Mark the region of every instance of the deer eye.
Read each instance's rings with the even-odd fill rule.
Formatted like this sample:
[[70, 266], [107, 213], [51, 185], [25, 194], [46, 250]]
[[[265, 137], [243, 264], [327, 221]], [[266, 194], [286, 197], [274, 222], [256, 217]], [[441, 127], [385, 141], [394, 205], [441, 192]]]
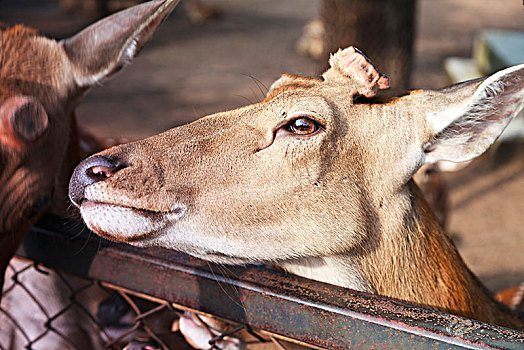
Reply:
[[315, 121], [309, 118], [305, 117], [301, 117], [293, 120], [288, 124], [287, 123], [286, 129], [291, 132], [297, 135], [312, 135], [320, 129], [320, 125]]

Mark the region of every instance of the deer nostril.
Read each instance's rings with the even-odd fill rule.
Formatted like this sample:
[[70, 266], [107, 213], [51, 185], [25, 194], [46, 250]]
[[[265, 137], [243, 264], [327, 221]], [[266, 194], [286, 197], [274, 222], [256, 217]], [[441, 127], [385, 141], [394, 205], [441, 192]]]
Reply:
[[120, 170], [127, 167], [110, 158], [99, 155], [88, 158], [80, 163], [75, 169], [71, 178], [69, 185], [69, 196], [71, 200], [75, 205], [79, 206], [85, 198], [85, 188], [88, 186], [97, 182], [103, 181], [112, 176]]
[[87, 176], [88, 176], [93, 179], [97, 182], [102, 181], [112, 176], [115, 172], [119, 170], [118, 167], [108, 168], [110, 167], [102, 166], [94, 166], [92, 167], [87, 169], [86, 172]]

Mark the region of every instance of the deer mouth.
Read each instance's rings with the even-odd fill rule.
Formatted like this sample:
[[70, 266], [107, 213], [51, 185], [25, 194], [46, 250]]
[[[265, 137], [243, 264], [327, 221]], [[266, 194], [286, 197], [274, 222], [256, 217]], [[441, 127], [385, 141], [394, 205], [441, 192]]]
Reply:
[[84, 200], [80, 206], [80, 212], [84, 221], [91, 230], [102, 237], [115, 242], [135, 242], [145, 240], [157, 235], [167, 226], [174, 221], [178, 220], [185, 214], [186, 208], [181, 205], [177, 205], [170, 211], [166, 211], [160, 212], [144, 209], [88, 200]]

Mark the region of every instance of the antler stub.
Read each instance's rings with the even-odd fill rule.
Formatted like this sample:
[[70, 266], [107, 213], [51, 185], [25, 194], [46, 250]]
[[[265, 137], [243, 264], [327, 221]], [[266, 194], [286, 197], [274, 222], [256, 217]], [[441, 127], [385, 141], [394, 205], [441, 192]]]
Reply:
[[336, 68], [345, 76], [352, 79], [357, 85], [358, 93], [368, 98], [376, 95], [377, 89], [381, 89], [381, 90], [389, 88], [389, 78], [378, 70], [373, 64], [361, 51], [354, 47], [350, 47], [339, 51], [330, 57], [330, 61], [331, 67]]

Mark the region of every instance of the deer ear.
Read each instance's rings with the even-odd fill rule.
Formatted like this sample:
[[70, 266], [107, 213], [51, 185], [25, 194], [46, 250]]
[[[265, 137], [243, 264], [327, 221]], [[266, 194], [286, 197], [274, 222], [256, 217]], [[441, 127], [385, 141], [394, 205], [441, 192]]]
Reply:
[[[524, 106], [524, 65], [519, 65], [501, 71], [482, 81], [477, 80], [464, 83], [438, 91], [426, 97], [427, 103], [437, 107], [426, 113], [425, 117], [432, 131], [433, 137], [424, 147], [425, 157], [425, 163], [433, 163], [442, 160], [461, 162], [475, 158], [485, 152], [503, 131], [512, 118], [517, 115]], [[438, 105], [447, 106], [439, 109]]]
[[74, 67], [76, 83], [80, 86], [87, 87], [115, 73], [132, 60], [152, 37], [155, 30], [175, 7], [179, 0], [154, 0], [122, 11], [101, 20], [91, 25], [74, 36], [61, 42], [66, 54]]
[[48, 116], [42, 104], [36, 98], [22, 95], [10, 97], [0, 105], [0, 143], [14, 150], [21, 151], [30, 144], [35, 142], [43, 136], [48, 128], [49, 122]]
[[338, 82], [343, 82], [351, 84], [355, 93], [369, 98], [375, 96], [378, 89], [385, 89], [389, 88], [389, 78], [380, 72], [366, 56], [359, 50], [353, 47], [349, 47], [345, 49], [340, 50], [331, 56], [329, 61], [331, 68], [326, 71], [323, 76], [326, 81], [331, 80]]

